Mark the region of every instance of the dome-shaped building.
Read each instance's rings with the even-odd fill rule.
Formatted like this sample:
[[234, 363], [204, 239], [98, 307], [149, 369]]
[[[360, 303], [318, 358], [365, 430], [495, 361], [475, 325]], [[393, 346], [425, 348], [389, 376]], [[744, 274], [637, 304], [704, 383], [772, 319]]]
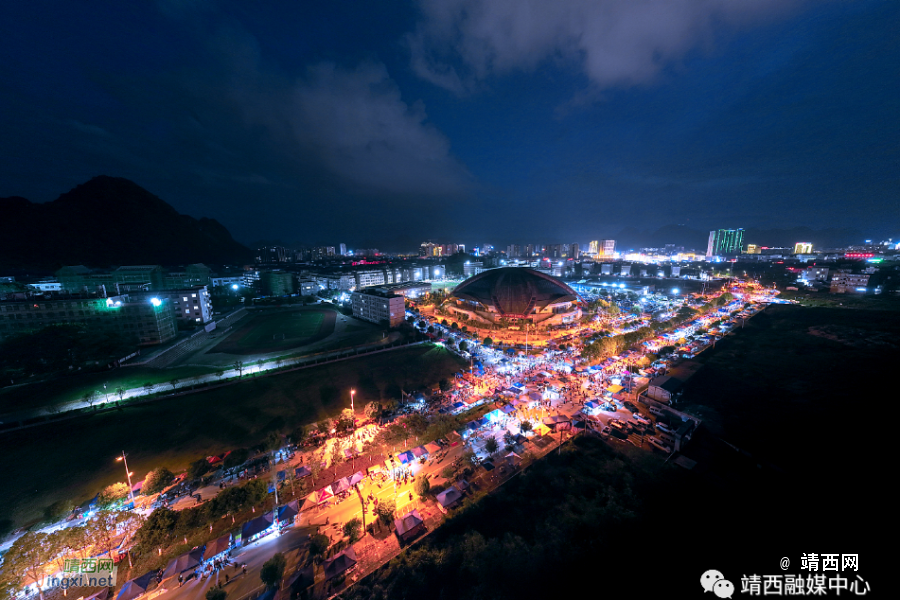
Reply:
[[456, 287], [451, 294], [451, 303], [446, 307], [452, 312], [466, 315], [471, 319], [484, 323], [498, 324], [504, 319], [519, 321], [523, 319], [533, 323], [546, 325], [564, 323], [578, 319], [581, 315], [580, 298], [572, 288], [555, 278], [529, 268], [507, 267], [487, 270], [466, 280]]

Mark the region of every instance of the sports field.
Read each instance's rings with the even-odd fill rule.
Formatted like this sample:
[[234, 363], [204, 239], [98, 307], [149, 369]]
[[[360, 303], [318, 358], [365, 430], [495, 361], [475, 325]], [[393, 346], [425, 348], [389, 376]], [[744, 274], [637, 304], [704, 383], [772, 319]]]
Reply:
[[336, 313], [333, 309], [311, 308], [270, 311], [258, 311], [239, 325], [237, 330], [208, 352], [241, 355], [247, 355], [283, 351], [310, 344], [322, 340], [334, 332]]
[[178, 473], [194, 460], [231, 449], [256, 445], [271, 431], [288, 432], [299, 426], [333, 416], [349, 405], [349, 388], [357, 389], [356, 406], [359, 411], [368, 401], [382, 397], [397, 397], [399, 388], [408, 391], [429, 387], [465, 367], [465, 363], [442, 347], [420, 345], [266, 377], [253, 377], [236, 384], [143, 405], [125, 406], [120, 410], [91, 415], [58, 424], [0, 434], [3, 459], [0, 463], [0, 481], [6, 482], [0, 497], [0, 519], [9, 518], [18, 526], [40, 516], [44, 506], [66, 497], [82, 503], [104, 486], [124, 479], [124, 469], [113, 459], [124, 450], [136, 482], [152, 469], [163, 465]]

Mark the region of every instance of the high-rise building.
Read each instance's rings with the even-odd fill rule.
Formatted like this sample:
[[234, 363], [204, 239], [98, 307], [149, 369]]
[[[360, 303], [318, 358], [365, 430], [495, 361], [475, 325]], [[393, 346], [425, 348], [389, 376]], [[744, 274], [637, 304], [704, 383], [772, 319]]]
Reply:
[[812, 251], [812, 247], [813, 247], [812, 243], [799, 242], [794, 244], [794, 254], [810, 254]]
[[761, 248], [759, 245], [753, 244], [748, 244], [747, 247], [746, 254], [761, 254]]
[[347, 254], [347, 247], [345, 243], [340, 243], [339, 246], [340, 256], [346, 256]]
[[260, 283], [261, 293], [267, 296], [283, 296], [293, 294], [294, 290], [294, 277], [292, 273], [281, 271], [265, 271], [260, 274]]
[[[608, 239], [596, 241], [597, 247], [597, 251], [596, 256], [601, 257], [609, 258], [615, 256], [615, 250], [616, 244], [615, 240]], [[595, 242], [592, 242], [592, 246], [595, 243]]]
[[256, 263], [264, 264], [281, 263], [288, 262], [289, 255], [293, 253], [280, 246], [271, 246], [257, 249]]
[[567, 256], [569, 258], [577, 259], [580, 255], [580, 244], [574, 243], [569, 245]]
[[722, 229], [710, 231], [707, 253], [707, 257], [732, 255], [741, 253], [743, 246], [743, 236], [744, 230], [741, 228], [737, 229]]
[[599, 253], [599, 240], [592, 240], [589, 244], [588, 254], [595, 256]]

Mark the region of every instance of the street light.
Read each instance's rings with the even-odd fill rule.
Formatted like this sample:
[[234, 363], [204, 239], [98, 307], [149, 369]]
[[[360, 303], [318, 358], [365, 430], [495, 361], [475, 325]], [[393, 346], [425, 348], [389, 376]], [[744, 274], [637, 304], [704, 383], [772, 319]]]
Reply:
[[117, 457], [115, 461], [123, 461], [125, 466], [127, 479], [129, 488], [129, 496], [132, 503], [134, 502], [134, 497], [132, 485], [131, 480], [131, 473], [128, 469], [126, 455], [123, 449], [121, 456]]
[[351, 412], [354, 413], [354, 420], [355, 422], [354, 402], [355, 389], [351, 389], [350, 391], [351, 401]]

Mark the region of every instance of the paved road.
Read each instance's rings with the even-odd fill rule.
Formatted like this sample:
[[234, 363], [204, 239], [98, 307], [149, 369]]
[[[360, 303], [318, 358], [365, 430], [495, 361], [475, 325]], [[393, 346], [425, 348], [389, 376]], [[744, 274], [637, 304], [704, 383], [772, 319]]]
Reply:
[[[246, 564], [248, 572], [244, 576], [240, 568], [227, 567], [219, 571], [218, 577], [231, 600], [238, 600], [261, 586], [260, 571], [263, 564], [277, 552], [282, 552], [287, 559], [286, 573], [294, 572], [308, 543], [310, 534], [315, 532], [315, 528], [297, 527], [290, 527], [280, 535], [273, 534], [246, 547], [232, 551], [232, 559], [237, 565]], [[199, 581], [194, 579], [179, 587], [177, 578], [172, 578], [163, 582], [162, 586], [167, 590], [162, 597], [166, 600], [205, 600], [205, 592], [216, 583], [216, 575]], [[229, 577], [229, 583], [224, 584], [226, 573]]]

